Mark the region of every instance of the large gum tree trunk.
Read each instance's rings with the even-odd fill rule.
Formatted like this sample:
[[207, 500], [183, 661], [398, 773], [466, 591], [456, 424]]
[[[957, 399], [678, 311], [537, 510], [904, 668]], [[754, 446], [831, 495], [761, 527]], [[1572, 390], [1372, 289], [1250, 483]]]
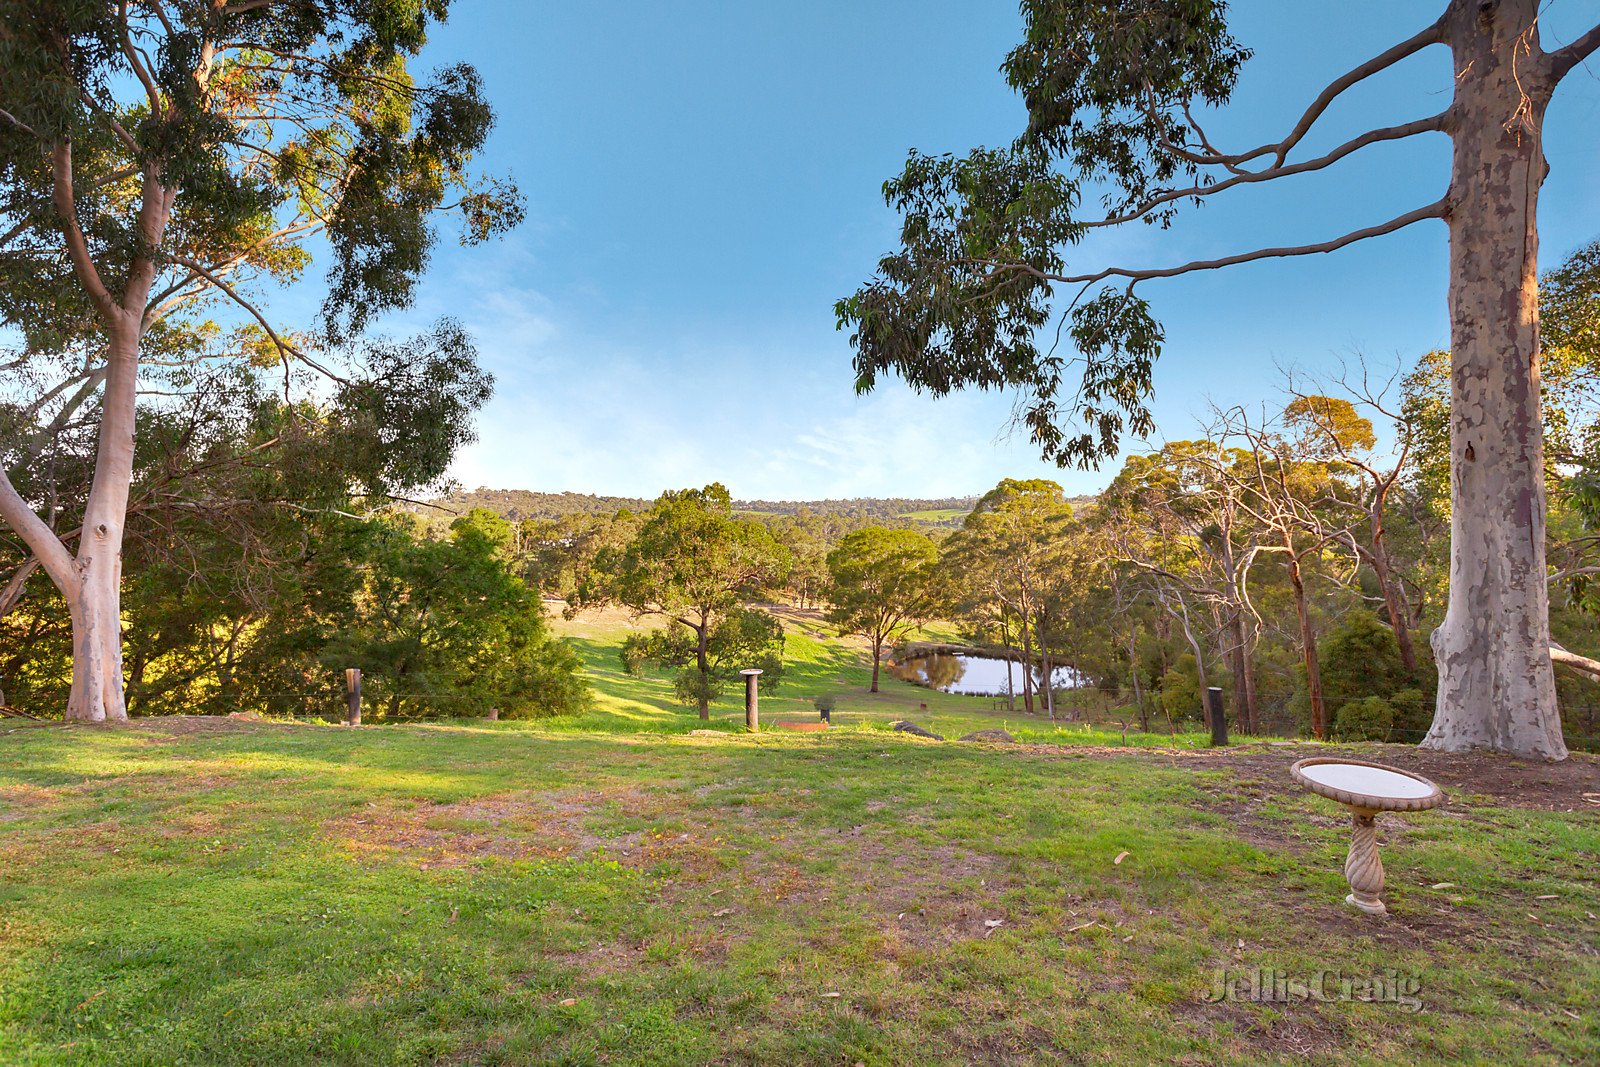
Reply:
[[1545, 168], [1540, 129], [1550, 91], [1533, 35], [1537, 0], [1502, 0], [1497, 4], [1458, 2], [1451, 7], [1449, 34], [1455, 66], [1454, 161], [1449, 213], [1452, 350], [1452, 537], [1449, 602], [1445, 620], [1432, 637], [1440, 675], [1437, 712], [1423, 746], [1450, 751], [1488, 749], [1553, 760], [1565, 759], [1549, 646], [1538, 337], [1536, 203]]
[[130, 315], [108, 330], [108, 369], [95, 468], [76, 559], [76, 587], [63, 591], [68, 599], [73, 631], [73, 676], [66, 714], [67, 719], [92, 722], [119, 721], [127, 719], [122, 661], [120, 592], [123, 544], [134, 450], [137, 361], [140, 333], [138, 319]]

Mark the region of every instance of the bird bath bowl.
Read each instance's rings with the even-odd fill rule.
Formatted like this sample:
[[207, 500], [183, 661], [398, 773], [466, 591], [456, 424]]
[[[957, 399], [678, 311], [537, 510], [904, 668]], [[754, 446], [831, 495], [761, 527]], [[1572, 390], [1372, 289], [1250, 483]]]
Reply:
[[1348, 806], [1352, 816], [1352, 839], [1344, 870], [1352, 891], [1345, 900], [1368, 915], [1385, 915], [1387, 910], [1379, 896], [1384, 884], [1384, 873], [1378, 853], [1374, 827], [1375, 814], [1385, 811], [1400, 812], [1428, 810], [1444, 802], [1446, 796], [1434, 782], [1420, 776], [1375, 763], [1322, 757], [1302, 759], [1291, 766], [1291, 778], [1308, 790]]

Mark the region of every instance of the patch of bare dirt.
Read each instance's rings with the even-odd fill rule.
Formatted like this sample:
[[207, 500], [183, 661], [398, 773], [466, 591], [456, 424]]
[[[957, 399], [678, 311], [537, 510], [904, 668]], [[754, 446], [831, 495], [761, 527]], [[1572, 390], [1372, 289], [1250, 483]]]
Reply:
[[1210, 1002], [1196, 1000], [1178, 1002], [1171, 1006], [1172, 1014], [1190, 1028], [1213, 1036], [1225, 1028], [1264, 1057], [1283, 1058], [1310, 1058], [1328, 1055], [1345, 1046], [1348, 1039], [1347, 1028], [1338, 1017], [1324, 1018], [1313, 1003], [1275, 1003], [1270, 1012], [1262, 1013], [1244, 1004], [1225, 1000]]
[[658, 861], [662, 846], [637, 833], [613, 837], [598, 836], [588, 824], [603, 807], [626, 816], [648, 816], [660, 810], [656, 802], [632, 788], [496, 794], [447, 803], [422, 803], [410, 806], [370, 803], [365, 809], [325, 823], [324, 833], [357, 853], [406, 856], [425, 869], [462, 866], [486, 857], [533, 859], [586, 854], [602, 848], [643, 865]]
[[1541, 810], [1600, 811], [1600, 755], [1574, 752], [1565, 762], [1549, 763], [1487, 753], [1446, 753], [1397, 744], [1336, 745], [1245, 743], [1224, 748], [1167, 749], [1105, 748], [1035, 744], [1008, 746], [1006, 750], [1067, 759], [1115, 756], [1159, 762], [1169, 766], [1198, 770], [1230, 770], [1282, 792], [1299, 791], [1289, 777], [1289, 767], [1298, 760], [1312, 756], [1336, 756], [1387, 764], [1422, 775], [1436, 782], [1450, 797], [1487, 796], [1501, 805]]
[[60, 803], [64, 797], [58, 790], [24, 783], [6, 785], [0, 785], [0, 822], [17, 821], [45, 811]]
[[1591, 810], [1600, 814], [1600, 779], [1600, 756], [1577, 752], [1558, 764], [1485, 753], [1444, 753], [1407, 745], [1379, 744], [1352, 746], [1251, 745], [1219, 750], [1198, 750], [1176, 753], [1181, 761], [1253, 772], [1258, 777], [1289, 784], [1289, 766], [1300, 758], [1326, 754], [1382, 763], [1426, 776], [1453, 796], [1489, 796], [1502, 805], [1543, 810]]

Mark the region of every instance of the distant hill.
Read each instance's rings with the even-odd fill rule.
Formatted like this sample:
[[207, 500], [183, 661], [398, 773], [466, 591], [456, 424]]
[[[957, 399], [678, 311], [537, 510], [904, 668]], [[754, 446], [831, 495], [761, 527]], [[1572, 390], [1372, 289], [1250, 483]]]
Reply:
[[[799, 501], [736, 500], [733, 505], [738, 512], [762, 515], [794, 515], [806, 512], [869, 520], [909, 519], [935, 526], [958, 526], [977, 501], [975, 496], [939, 498], [860, 498]], [[649, 508], [654, 500], [570, 492], [554, 493], [480, 487], [474, 490], [458, 490], [431, 502], [458, 515], [475, 508], [486, 508], [512, 520], [556, 518], [573, 514], [611, 514], [624, 509], [640, 512]]]
[[[978, 495], [941, 498], [848, 498], [795, 501], [736, 500], [733, 505], [738, 512], [755, 515], [789, 516], [808, 513], [868, 522], [877, 521], [947, 528], [958, 528], [979, 499]], [[431, 502], [453, 514], [463, 514], [475, 508], [486, 508], [511, 520], [550, 519], [576, 514], [613, 514], [620, 510], [645, 511], [654, 503], [649, 499], [566, 492], [555, 493], [481, 487], [474, 490], [458, 490]], [[1089, 496], [1069, 498], [1075, 509], [1081, 510], [1095, 499]]]

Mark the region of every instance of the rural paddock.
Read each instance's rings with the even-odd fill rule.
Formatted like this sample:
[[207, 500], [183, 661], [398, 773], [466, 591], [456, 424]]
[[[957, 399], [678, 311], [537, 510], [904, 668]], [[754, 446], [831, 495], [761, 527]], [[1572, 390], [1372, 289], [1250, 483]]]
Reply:
[[[1053, 1062], [1112, 1058], [1215, 1062], [1518, 1058], [1533, 1062], [1594, 1060], [1593, 991], [1600, 986], [1594, 856], [1600, 848], [1600, 763], [1586, 755], [1555, 766], [1379, 746], [1250, 745], [1222, 751], [938, 743], [858, 726], [817, 734], [604, 735], [501, 722], [362, 727], [174, 717], [122, 729], [20, 725], [0, 735], [0, 865], [4, 865], [0, 1045], [12, 1062], [306, 1061], [343, 1062]], [[1451, 796], [1447, 808], [1378, 821], [1392, 916], [1370, 921], [1341, 905], [1347, 824], [1338, 807], [1293, 788], [1286, 767], [1312, 750], [1380, 759], [1436, 779]], [[1384, 994], [1417, 985], [1418, 1012]], [[1295, 997], [1309, 980], [1328, 995]]]

